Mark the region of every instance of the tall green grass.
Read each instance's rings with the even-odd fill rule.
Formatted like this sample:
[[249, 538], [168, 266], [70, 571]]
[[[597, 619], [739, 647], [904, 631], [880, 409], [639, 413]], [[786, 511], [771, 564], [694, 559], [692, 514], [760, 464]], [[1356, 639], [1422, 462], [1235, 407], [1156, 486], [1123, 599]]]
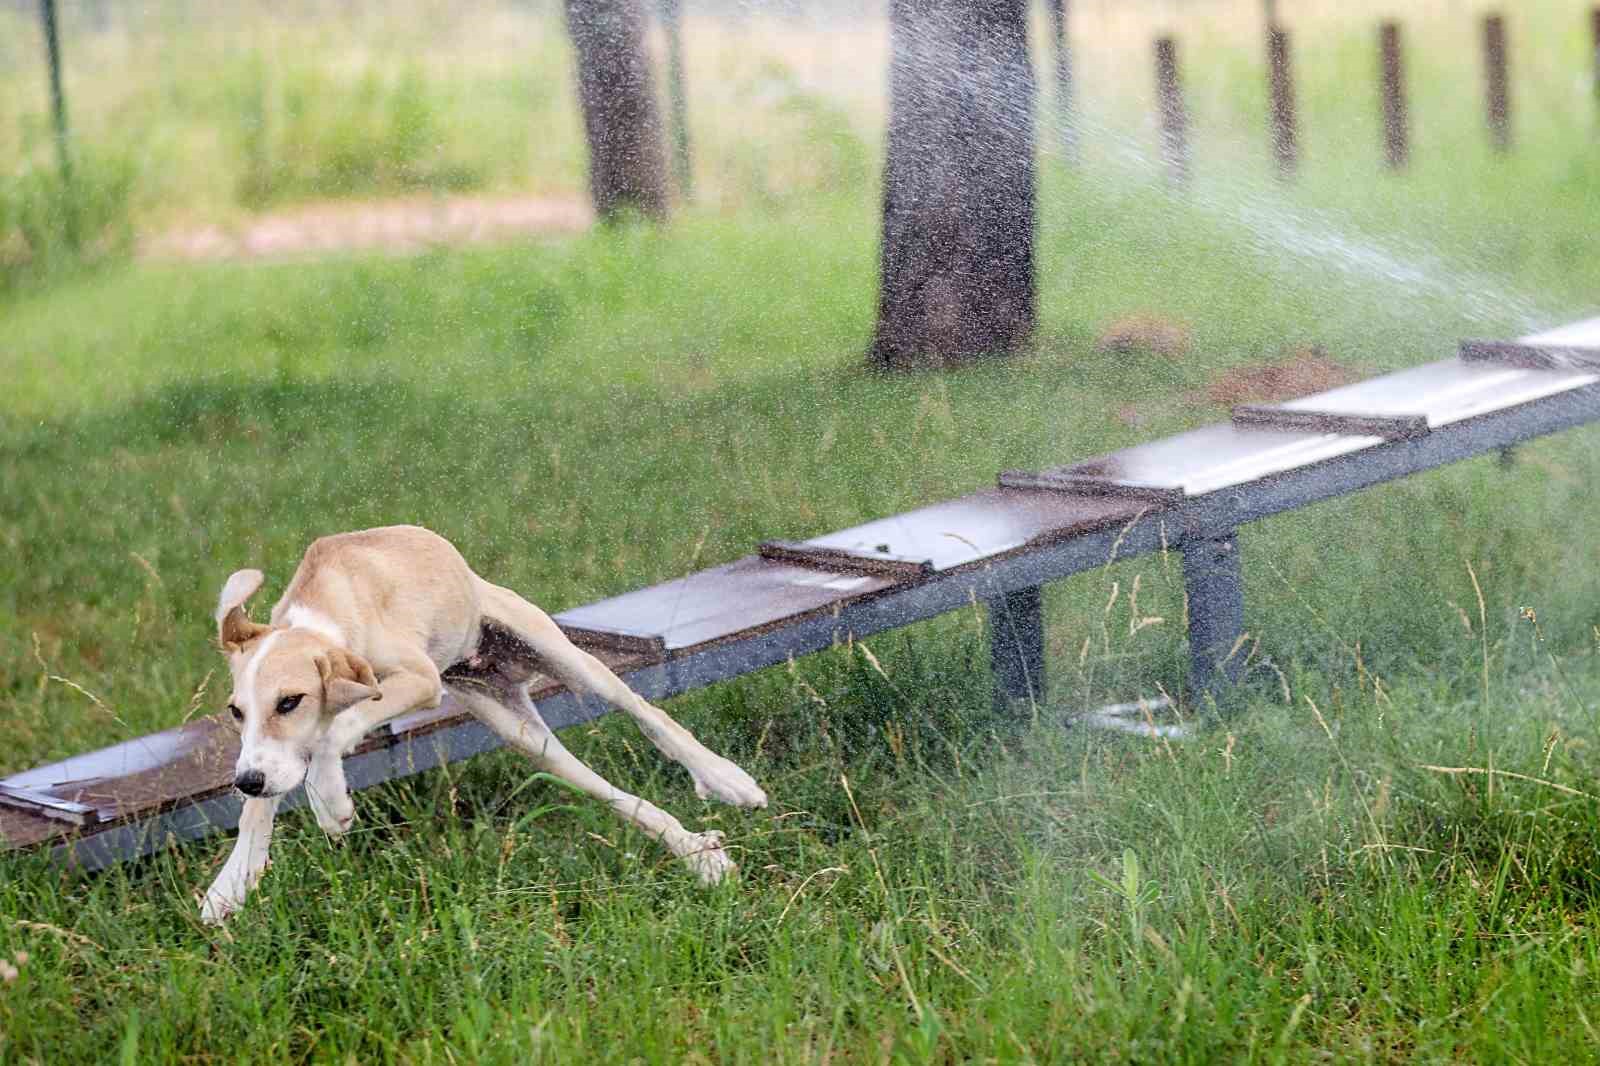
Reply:
[[237, 195], [240, 203], [249, 208], [287, 199], [365, 195], [423, 190], [438, 192], [466, 190], [482, 185], [482, 175], [471, 165], [437, 158], [442, 129], [439, 108], [419, 67], [409, 65], [392, 78], [370, 69], [362, 74], [341, 108], [329, 109], [325, 99], [339, 91], [316, 67], [302, 67], [282, 74], [282, 87], [272, 84], [259, 54], [245, 62], [234, 90], [239, 117], [234, 133], [242, 165]]
[[[709, 893], [599, 811], [527, 779], [527, 765], [502, 754], [362, 796], [360, 829], [332, 847], [303, 816], [285, 819], [259, 897], [222, 935], [198, 927], [187, 893], [210, 873], [212, 848], [190, 848], [86, 880], [11, 859], [0, 887], [0, 955], [29, 954], [17, 980], [0, 988], [0, 1031], [11, 1059], [98, 1062], [132, 1047], [143, 1060], [482, 1062], [555, 1061], [853, 1062], [1585, 1061], [1594, 1056], [1596, 802], [1587, 785], [1594, 675], [1571, 690], [1548, 668], [1461, 701], [1444, 701], [1426, 681], [1344, 692], [1297, 682], [1292, 706], [1261, 704], [1194, 743], [1166, 745], [1061, 729], [1054, 716], [1024, 732], [932, 724], [930, 706], [972, 707], [982, 693], [934, 686], [890, 664], [888, 685], [856, 657], [816, 660], [741, 687], [739, 731], [695, 699], [690, 719], [754, 769], [778, 798], [772, 815], [698, 809], [685, 782], [644, 757], [628, 730], [609, 723], [573, 743], [602, 772], [730, 832], [744, 870], [738, 882]], [[950, 648], [978, 649], [973, 631], [942, 644], [935, 675], [951, 675]], [[918, 653], [892, 636], [874, 643], [887, 665]], [[876, 737], [840, 738], [869, 715], [882, 723]]]
[[124, 155], [74, 151], [66, 176], [56, 165], [33, 165], [0, 177], [0, 297], [24, 281], [48, 281], [70, 271], [80, 264], [124, 256], [131, 246], [134, 230], [129, 206], [138, 177], [136, 164]]

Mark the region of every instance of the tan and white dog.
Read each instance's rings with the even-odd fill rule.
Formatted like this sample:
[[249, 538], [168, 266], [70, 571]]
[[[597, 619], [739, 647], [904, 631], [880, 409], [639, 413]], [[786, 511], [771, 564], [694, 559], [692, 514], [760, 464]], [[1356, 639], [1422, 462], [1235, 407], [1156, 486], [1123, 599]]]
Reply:
[[216, 617], [234, 683], [228, 709], [242, 733], [234, 785], [246, 796], [235, 847], [201, 904], [202, 919], [216, 924], [238, 909], [265, 869], [274, 815], [282, 796], [303, 782], [320, 827], [334, 835], [350, 827], [354, 814], [341, 759], [369, 730], [404, 713], [439, 706], [447, 679], [458, 703], [541, 768], [605, 803], [685, 860], [705, 884], [715, 883], [733, 868], [718, 832], [690, 833], [670, 814], [611, 785], [567, 751], [527, 696], [527, 683], [536, 671], [552, 676], [578, 694], [594, 694], [628, 714], [662, 753], [688, 769], [698, 794], [742, 807], [765, 807], [767, 796], [744, 770], [706, 748], [680, 725], [627, 687], [602, 662], [572, 644], [546, 614], [515, 593], [479, 578], [449, 541], [421, 527], [395, 526], [324, 537], [311, 545], [266, 626], [250, 621], [244, 606], [264, 581], [258, 569], [232, 573], [220, 595]]

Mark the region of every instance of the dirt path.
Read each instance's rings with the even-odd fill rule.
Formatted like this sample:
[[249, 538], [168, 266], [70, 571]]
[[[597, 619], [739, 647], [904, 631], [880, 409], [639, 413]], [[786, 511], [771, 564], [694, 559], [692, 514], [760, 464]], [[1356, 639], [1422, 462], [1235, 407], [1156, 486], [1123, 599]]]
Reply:
[[487, 243], [531, 235], [580, 232], [593, 222], [588, 204], [576, 199], [525, 197], [418, 197], [377, 201], [328, 201], [256, 215], [236, 226], [211, 225], [168, 231], [140, 240], [139, 256], [150, 259], [197, 261], [296, 258], [352, 250], [381, 250], [409, 254], [433, 247]]

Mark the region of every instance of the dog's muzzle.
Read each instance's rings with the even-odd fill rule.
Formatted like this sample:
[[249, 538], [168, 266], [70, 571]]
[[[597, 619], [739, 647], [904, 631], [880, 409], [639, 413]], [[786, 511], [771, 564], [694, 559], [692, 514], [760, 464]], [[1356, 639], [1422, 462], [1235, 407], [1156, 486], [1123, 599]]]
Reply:
[[265, 788], [265, 774], [259, 770], [249, 770], [237, 775], [234, 781], [235, 789], [248, 796], [255, 797], [261, 796]]

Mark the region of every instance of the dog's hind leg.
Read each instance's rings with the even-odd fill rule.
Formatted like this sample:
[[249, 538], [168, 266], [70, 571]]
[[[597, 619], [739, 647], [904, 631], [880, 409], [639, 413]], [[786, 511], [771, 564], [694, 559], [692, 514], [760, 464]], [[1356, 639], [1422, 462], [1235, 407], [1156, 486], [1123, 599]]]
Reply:
[[542, 665], [576, 693], [593, 694], [628, 714], [652, 743], [667, 757], [679, 763], [691, 774], [697, 794], [742, 807], [766, 807], [767, 796], [745, 770], [725, 758], [710, 751], [687, 730], [629, 688], [605, 664], [573, 644], [547, 614], [512, 591], [479, 579], [479, 589], [484, 615], [504, 626], [527, 644]]
[[529, 757], [536, 766], [610, 806], [619, 816], [641, 828], [689, 865], [704, 884], [715, 884], [735, 868], [722, 847], [722, 833], [714, 831], [697, 834], [688, 832], [676, 818], [643, 799], [620, 790], [572, 755], [548, 726], [518, 684], [478, 685], [467, 678], [452, 682], [452, 692], [468, 711], [511, 745]]

